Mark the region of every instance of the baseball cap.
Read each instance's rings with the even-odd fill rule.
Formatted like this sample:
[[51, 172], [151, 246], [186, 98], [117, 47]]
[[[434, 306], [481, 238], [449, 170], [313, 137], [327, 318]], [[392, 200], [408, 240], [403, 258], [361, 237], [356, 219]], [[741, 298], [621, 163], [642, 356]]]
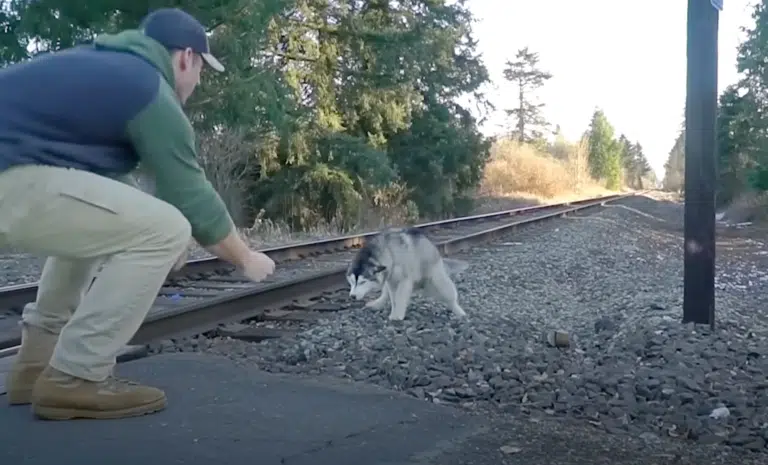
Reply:
[[150, 12], [141, 22], [139, 27], [146, 36], [150, 37], [169, 49], [182, 49], [189, 48], [200, 54], [208, 65], [215, 70], [221, 72], [225, 70], [224, 66], [210, 53], [209, 44], [205, 28], [200, 22], [191, 15], [178, 8], [162, 8]]

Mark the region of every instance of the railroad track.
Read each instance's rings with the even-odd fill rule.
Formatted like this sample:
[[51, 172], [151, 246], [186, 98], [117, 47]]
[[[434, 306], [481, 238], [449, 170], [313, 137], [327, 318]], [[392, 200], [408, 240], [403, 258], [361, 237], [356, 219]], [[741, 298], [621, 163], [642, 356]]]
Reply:
[[[214, 257], [189, 261], [184, 269], [169, 276], [146, 319], [130, 343], [131, 346], [144, 346], [151, 342], [206, 333], [227, 324], [250, 320], [295, 321], [301, 318], [301, 313], [335, 310], [323, 307], [320, 297], [325, 293], [337, 291], [346, 287], [345, 273], [348, 261], [365, 240], [377, 232], [370, 232], [261, 250], [278, 264], [275, 274], [261, 283], [252, 283], [237, 273], [233, 267]], [[474, 244], [492, 239], [525, 225], [559, 217], [621, 199], [636, 194], [632, 193], [580, 200], [576, 202], [553, 204], [509, 210], [415, 225], [435, 242], [443, 254], [450, 255]], [[0, 320], [0, 358], [14, 356], [20, 343], [19, 314], [24, 304], [35, 299], [37, 283], [0, 288], [0, 310], [12, 315]], [[273, 337], [252, 332], [243, 338], [254, 339]]]

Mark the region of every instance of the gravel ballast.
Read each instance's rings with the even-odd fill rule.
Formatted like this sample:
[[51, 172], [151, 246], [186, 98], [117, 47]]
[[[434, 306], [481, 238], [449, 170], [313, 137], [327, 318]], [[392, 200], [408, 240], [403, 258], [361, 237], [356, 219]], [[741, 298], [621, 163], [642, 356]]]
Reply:
[[[364, 309], [340, 292], [337, 301], [342, 310], [316, 322], [294, 324], [295, 337], [252, 343], [223, 338], [180, 341], [177, 345], [163, 344], [161, 350], [204, 350], [237, 357], [268, 371], [310, 374], [321, 373], [372, 383], [408, 393], [426, 401], [450, 404], [477, 411], [535, 418], [568, 417], [609, 433], [630, 433], [650, 443], [672, 437], [740, 450], [765, 452], [768, 439], [768, 397], [765, 301], [761, 287], [768, 277], [759, 260], [767, 261], [763, 243], [743, 237], [723, 239], [718, 247], [717, 329], [680, 324], [682, 312], [682, 206], [639, 196], [582, 217], [571, 217], [527, 228], [509, 237], [456, 256], [470, 262], [470, 267], [456, 280], [461, 302], [470, 319], [463, 322], [452, 319], [448, 310], [435, 302], [415, 295], [404, 322], [387, 322], [387, 313]], [[548, 340], [553, 331], [567, 332], [570, 346], [553, 348]]]
[[[693, 441], [710, 449], [768, 453], [768, 328], [767, 313], [768, 251], [756, 231], [728, 229], [718, 241], [717, 329], [681, 324], [683, 283], [682, 205], [638, 196], [589, 214], [573, 216], [525, 228], [508, 237], [455, 256], [471, 264], [456, 280], [461, 305], [469, 315], [468, 321], [456, 321], [444, 306], [415, 294], [404, 322], [388, 322], [388, 310], [376, 312], [348, 299], [343, 291], [331, 299], [341, 310], [317, 321], [281, 324], [297, 331], [293, 337], [251, 343], [225, 338], [195, 338], [156, 345], [155, 351], [209, 351], [237, 358], [271, 372], [331, 375], [379, 385], [431, 402], [453, 405], [476, 412], [543, 422], [565, 420], [594, 431], [630, 435], [650, 447], [673, 440]], [[549, 340], [554, 331], [567, 333], [570, 345], [554, 348]], [[0, 261], [0, 265], [38, 278], [36, 272]]]

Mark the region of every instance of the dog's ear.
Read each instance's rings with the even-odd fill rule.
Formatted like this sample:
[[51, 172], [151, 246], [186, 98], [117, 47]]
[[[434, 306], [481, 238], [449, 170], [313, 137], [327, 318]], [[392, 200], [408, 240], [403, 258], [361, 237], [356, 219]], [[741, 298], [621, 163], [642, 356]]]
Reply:
[[381, 265], [377, 265], [374, 270], [374, 273], [378, 274], [386, 270], [386, 266]]

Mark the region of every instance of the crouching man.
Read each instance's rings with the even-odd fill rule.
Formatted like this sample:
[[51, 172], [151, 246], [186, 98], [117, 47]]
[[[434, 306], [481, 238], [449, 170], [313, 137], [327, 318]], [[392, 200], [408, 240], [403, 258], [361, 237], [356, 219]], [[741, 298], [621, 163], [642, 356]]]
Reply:
[[[47, 257], [35, 301], [23, 309], [21, 349], [5, 383], [10, 404], [31, 404], [35, 415], [49, 419], [94, 418], [121, 418], [163, 410], [167, 400], [162, 390], [113, 377], [117, 352], [134, 337], [169, 272], [184, 253], [192, 237], [212, 253], [238, 267], [248, 278], [259, 282], [274, 271], [274, 262], [264, 255], [251, 250], [237, 235], [228, 211], [196, 160], [195, 135], [182, 107], [199, 82], [203, 65], [223, 72], [223, 66], [210, 54], [206, 31], [196, 19], [179, 9], [160, 9], [146, 16], [139, 29], [98, 37], [93, 44], [48, 54], [0, 70], [0, 247], [9, 246]], [[118, 180], [140, 164], [155, 177], [155, 197]], [[86, 291], [98, 266], [104, 266], [90, 290]]]

